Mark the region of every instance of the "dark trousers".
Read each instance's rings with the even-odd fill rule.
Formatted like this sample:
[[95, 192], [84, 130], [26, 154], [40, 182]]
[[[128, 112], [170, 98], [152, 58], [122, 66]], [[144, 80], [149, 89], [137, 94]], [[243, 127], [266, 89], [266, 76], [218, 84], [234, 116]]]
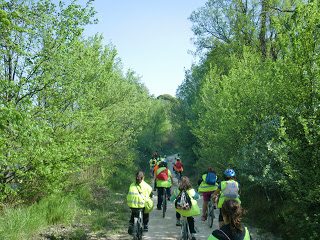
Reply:
[[157, 187], [158, 191], [158, 199], [157, 208], [161, 208], [163, 199], [162, 200], [163, 196], [163, 193], [165, 192], [163, 192], [166, 188], [167, 193], [167, 197], [170, 197], [171, 195], [171, 188]]
[[[191, 215], [191, 217], [187, 217], [188, 225], [189, 225], [190, 233], [196, 233], [194, 226], [194, 219]], [[176, 218], [180, 220], [181, 216], [177, 211], [176, 214]]]
[[[129, 224], [132, 225], [134, 224], [134, 217], [138, 217], [139, 215], [139, 211], [137, 211], [141, 208], [131, 208], [131, 217], [129, 221]], [[144, 225], [148, 225], [149, 219], [149, 213], [144, 213], [144, 207], [143, 209], [143, 223]]]

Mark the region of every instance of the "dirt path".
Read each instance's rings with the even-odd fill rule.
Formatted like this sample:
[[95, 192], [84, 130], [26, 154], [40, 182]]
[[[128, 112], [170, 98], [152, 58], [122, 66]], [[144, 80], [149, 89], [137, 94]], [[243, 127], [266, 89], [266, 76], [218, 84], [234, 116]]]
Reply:
[[[168, 201], [168, 206], [165, 217], [164, 219], [162, 215], [162, 211], [156, 210], [157, 198], [157, 194], [155, 191], [153, 199], [155, 207], [153, 211], [150, 213], [149, 228], [148, 232], [144, 233], [143, 238], [145, 240], [152, 240], [159, 239], [174, 240], [179, 239], [180, 235], [180, 231], [181, 227], [175, 225], [176, 221], [175, 211], [174, 204]], [[211, 233], [214, 229], [218, 228], [218, 220], [215, 218], [212, 229], [208, 227], [207, 222], [201, 222], [201, 215], [193, 217], [195, 218], [195, 227], [197, 231], [197, 240], [207, 239]], [[169, 161], [168, 166], [169, 169], [172, 173], [172, 162], [174, 159], [175, 155], [167, 157]], [[177, 187], [177, 180], [175, 177], [173, 186], [171, 190], [173, 192]], [[202, 198], [197, 201], [201, 210], [202, 208]], [[218, 210], [214, 210], [216, 211], [216, 216], [218, 216]]]
[[[176, 221], [175, 211], [174, 204], [168, 201], [168, 206], [165, 217], [164, 219], [162, 215], [162, 211], [156, 210], [157, 198], [157, 192], [154, 191], [153, 202], [154, 200], [154, 210], [150, 214], [149, 227], [149, 231], [144, 233], [143, 240], [159, 240], [163, 239], [170, 240], [175, 240], [180, 239], [180, 231], [181, 227], [175, 225]], [[211, 234], [213, 230], [218, 229], [218, 221], [219, 211], [218, 208], [215, 212], [216, 219], [215, 217], [212, 228], [207, 225], [207, 221], [201, 221], [201, 215], [194, 216], [195, 222], [195, 227], [197, 232], [196, 237], [197, 240], [206, 240]], [[269, 233], [265, 233], [261, 235], [258, 234], [259, 230], [258, 228], [247, 226], [253, 240], [269, 240], [278, 239]], [[172, 167], [172, 162], [176, 154], [168, 157], [169, 162], [168, 167], [171, 172], [173, 172]], [[171, 190], [172, 192], [178, 187], [177, 179], [173, 178], [174, 182]], [[197, 202], [199, 206], [202, 214], [202, 205], [203, 201], [202, 196]], [[194, 188], [197, 186], [193, 186]]]
[[[143, 233], [143, 240], [162, 240], [160, 239], [173, 240], [180, 239], [180, 231], [181, 227], [175, 225], [176, 221], [174, 204], [168, 201], [168, 206], [165, 218], [162, 217], [162, 211], [156, 210], [157, 198], [157, 192], [153, 191], [154, 195], [153, 199], [154, 203], [154, 209], [150, 214], [149, 227], [149, 231]], [[117, 234], [113, 234], [107, 231], [103, 230], [97, 232], [91, 230], [90, 226], [78, 225], [77, 224], [70, 227], [58, 226], [54, 226], [44, 233], [40, 234], [40, 236], [32, 239], [42, 240], [49, 239], [73, 239], [108, 240], [131, 240], [132, 236], [128, 235], [127, 228]], [[210, 235], [213, 230], [218, 229], [218, 220], [219, 210], [215, 210], [215, 218], [213, 223], [213, 227], [209, 228], [206, 222], [201, 221], [201, 215], [195, 216], [195, 227], [197, 232], [196, 237], [197, 240], [206, 240]], [[256, 228], [246, 225], [251, 233], [252, 239], [257, 240], [268, 240], [279, 239], [268, 233], [261, 234], [261, 229]], [[168, 167], [172, 173], [172, 162], [176, 155], [168, 157], [169, 162]], [[171, 191], [173, 192], [177, 187], [177, 179], [173, 178], [174, 182]], [[202, 197], [197, 201], [202, 213], [202, 204], [203, 202]], [[78, 230], [79, 234], [82, 230], [83, 234], [81, 238], [74, 237]], [[151, 186], [153, 186], [152, 182]]]

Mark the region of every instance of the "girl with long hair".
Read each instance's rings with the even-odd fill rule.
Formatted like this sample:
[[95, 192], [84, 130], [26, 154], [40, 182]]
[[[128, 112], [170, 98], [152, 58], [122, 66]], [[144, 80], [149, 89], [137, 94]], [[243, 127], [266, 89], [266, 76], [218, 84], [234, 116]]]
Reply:
[[224, 224], [220, 229], [216, 230], [214, 230], [207, 240], [250, 240], [252, 239], [250, 234], [247, 228], [242, 226], [241, 221], [241, 217], [244, 213], [244, 211], [241, 206], [239, 202], [235, 199], [226, 199], [223, 204], [221, 209], [223, 218]]
[[180, 192], [184, 191], [188, 194], [190, 199], [191, 199], [191, 209], [189, 210], [179, 209], [175, 207], [176, 212], [177, 226], [181, 225], [180, 223], [181, 215], [187, 217], [187, 219], [189, 226], [190, 232], [192, 236], [192, 240], [194, 240], [197, 238], [195, 237], [196, 231], [194, 225], [194, 217], [192, 216], [199, 215], [200, 215], [200, 209], [197, 203], [196, 199], [200, 198], [199, 194], [193, 189], [188, 177], [184, 176], [183, 176], [180, 181], [179, 187], [175, 190], [170, 199], [172, 202], [175, 201]]

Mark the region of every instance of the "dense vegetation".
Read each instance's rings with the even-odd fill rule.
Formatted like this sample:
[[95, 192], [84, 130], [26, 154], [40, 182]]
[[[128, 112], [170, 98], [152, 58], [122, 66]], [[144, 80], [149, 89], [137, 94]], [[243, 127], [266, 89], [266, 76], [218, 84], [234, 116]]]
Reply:
[[[165, 94], [157, 98], [150, 96], [148, 90], [133, 71], [124, 72], [115, 45], [103, 46], [101, 35], [85, 37], [83, 33], [84, 27], [95, 22], [95, 12], [89, 1], [85, 7], [74, 2], [69, 5], [61, 3], [57, 7], [48, 0], [31, 1], [13, 0], [0, 0], [0, 147], [0, 202], [1, 218], [0, 237], [16, 239], [7, 229], [20, 223], [15, 232], [22, 238], [41, 230], [41, 226], [73, 221], [78, 211], [95, 211], [100, 220], [93, 224], [97, 229], [101, 228], [112, 214], [106, 206], [110, 205], [109, 191], [126, 189], [137, 167], [144, 168], [152, 152], [156, 149], [167, 154], [179, 148], [188, 174], [199, 174], [211, 164], [221, 176], [226, 167], [235, 168], [242, 187], [242, 201], [252, 219], [276, 232], [284, 239], [319, 239], [320, 204], [319, 117], [319, 71], [320, 1], [257, 1], [209, 0], [205, 6], [193, 12], [189, 18], [193, 24], [194, 42], [201, 60], [186, 71], [185, 80], [177, 89], [177, 99]], [[19, 214], [16, 222], [12, 221], [15, 214], [13, 209], [18, 209], [31, 222], [30, 233], [25, 233], [26, 225]], [[95, 203], [97, 190], [106, 189], [106, 201], [102, 207]], [[40, 208], [43, 214], [33, 218]], [[40, 226], [39, 221], [47, 223]]]
[[[172, 127], [166, 116], [168, 109], [165, 100], [149, 96], [148, 90], [133, 71], [124, 72], [115, 45], [102, 46], [102, 36], [84, 37], [83, 30], [86, 25], [96, 22], [94, 18], [95, 12], [88, 1], [87, 6], [79, 6], [76, 2], [66, 5], [62, 2], [57, 6], [47, 0], [35, 1], [0, 1], [0, 56], [0, 143], [1, 147], [0, 160], [0, 209], [4, 211], [0, 231], [2, 237], [10, 239], [9, 227], [3, 221], [14, 218], [7, 208], [27, 205], [37, 202], [47, 218], [37, 217], [38, 221], [45, 221], [49, 224], [59, 223], [61, 219], [52, 219], [53, 212], [63, 199], [69, 199], [64, 196], [56, 201], [63, 192], [74, 191], [81, 197], [88, 184], [112, 186], [116, 183], [118, 190], [122, 184], [126, 186], [139, 161], [146, 160], [146, 153], [150, 154], [156, 148], [162, 149], [166, 144], [166, 136], [160, 133]], [[16, 228], [13, 239], [25, 236], [21, 229], [25, 229], [25, 222], [17, 220], [22, 226]], [[35, 208], [28, 208], [24, 211], [30, 214]], [[33, 226], [40, 226], [38, 222]]]
[[233, 167], [238, 173], [238, 177], [243, 187], [242, 199], [251, 216], [280, 234], [285, 239], [319, 239], [320, 184], [319, 179], [320, 170], [319, 151], [320, 138], [319, 123], [320, 49], [320, 1], [255, 1], [209, 0], [204, 7], [193, 12], [190, 18], [195, 36], [194, 40], [201, 58], [201, 62], [187, 71], [184, 83], [179, 87], [177, 96], [182, 107], [179, 121], [182, 125], [179, 135], [188, 137], [189, 141], [187, 145], [182, 142], [178, 143], [188, 151], [193, 150], [189, 156], [196, 160], [195, 166], [203, 170], [208, 164], [213, 165], [222, 175], [224, 168]]

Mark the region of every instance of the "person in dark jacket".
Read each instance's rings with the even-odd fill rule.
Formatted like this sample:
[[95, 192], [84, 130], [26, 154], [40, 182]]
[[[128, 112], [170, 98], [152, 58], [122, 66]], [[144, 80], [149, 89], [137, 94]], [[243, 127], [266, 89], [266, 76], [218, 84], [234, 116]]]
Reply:
[[214, 230], [207, 240], [252, 240], [251, 236], [247, 228], [242, 226], [241, 221], [241, 217], [244, 213], [244, 211], [241, 206], [239, 202], [235, 199], [226, 199], [223, 204], [221, 209], [224, 222], [225, 225], [220, 228], [221, 229]]

